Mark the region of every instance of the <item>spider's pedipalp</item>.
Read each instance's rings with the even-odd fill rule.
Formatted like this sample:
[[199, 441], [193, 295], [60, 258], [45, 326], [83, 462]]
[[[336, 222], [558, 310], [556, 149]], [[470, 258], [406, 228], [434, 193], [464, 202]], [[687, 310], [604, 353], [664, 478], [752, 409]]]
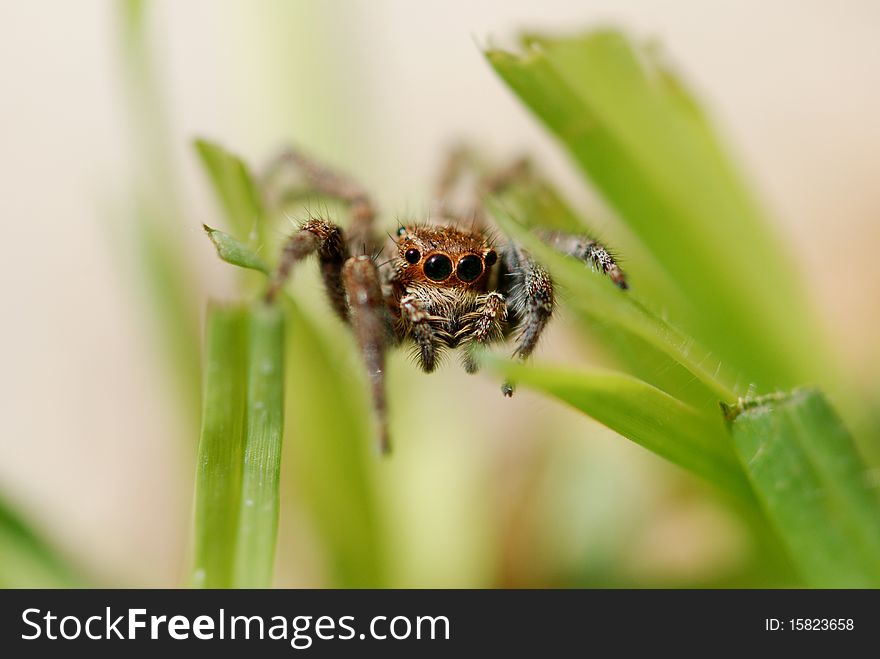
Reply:
[[390, 450], [384, 375], [386, 346], [389, 342], [391, 324], [381, 286], [378, 269], [373, 261], [367, 256], [358, 256], [346, 261], [342, 270], [344, 286], [350, 310], [350, 322], [367, 371], [370, 385], [372, 402], [376, 417], [379, 431], [380, 451], [387, 454]]
[[407, 331], [417, 346], [419, 363], [422, 369], [427, 373], [432, 372], [437, 365], [438, 349], [438, 343], [434, 329], [431, 324], [431, 318], [420, 299], [413, 295], [408, 295], [400, 298], [400, 314]]
[[463, 327], [457, 332], [456, 340], [464, 349], [462, 357], [464, 367], [467, 372], [472, 374], [477, 372], [478, 368], [472, 350], [472, 346], [487, 345], [503, 338], [504, 325], [507, 319], [507, 307], [503, 294], [496, 292], [491, 292], [478, 298], [476, 311], [463, 317]]

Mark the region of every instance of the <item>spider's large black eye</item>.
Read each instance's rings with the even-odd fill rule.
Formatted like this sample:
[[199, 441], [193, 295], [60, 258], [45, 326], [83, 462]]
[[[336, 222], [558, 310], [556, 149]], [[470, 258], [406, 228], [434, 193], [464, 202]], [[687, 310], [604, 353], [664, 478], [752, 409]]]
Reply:
[[449, 277], [452, 271], [452, 263], [449, 257], [444, 254], [435, 254], [427, 259], [424, 265], [424, 272], [427, 277], [435, 281], [442, 281]]
[[478, 256], [472, 255], [466, 255], [459, 260], [456, 272], [458, 277], [461, 281], [468, 282], [476, 280], [482, 272], [483, 268], [482, 260]]
[[404, 257], [407, 262], [411, 264], [416, 264], [421, 259], [421, 255], [418, 249], [414, 249], [410, 248], [404, 253]]

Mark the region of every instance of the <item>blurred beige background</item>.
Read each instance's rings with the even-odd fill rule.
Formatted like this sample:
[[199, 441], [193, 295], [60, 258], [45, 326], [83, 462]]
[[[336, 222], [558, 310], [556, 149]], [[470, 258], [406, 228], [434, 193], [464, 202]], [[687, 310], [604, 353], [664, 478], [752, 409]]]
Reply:
[[[568, 30], [598, 23], [621, 24], [642, 39], [657, 39], [709, 106], [752, 181], [789, 240], [841, 353], [867, 380], [877, 382], [880, 275], [880, 185], [880, 4], [869, 0], [708, 2], [701, 0], [489, 1], [171, 2], [149, 2], [159, 59], [156, 64], [166, 103], [183, 209], [180, 238], [193, 261], [203, 297], [228, 295], [230, 277], [199, 230], [218, 215], [189, 148], [194, 135], [211, 136], [257, 163], [285, 139], [296, 138], [329, 159], [344, 153], [347, 167], [373, 189], [391, 218], [426, 208], [429, 179], [446, 144], [467, 137], [500, 156], [529, 151], [603, 222], [609, 218], [595, 199], [576, 186], [564, 158], [481, 60], [480, 44], [509, 42], [518, 29]], [[3, 320], [0, 330], [3, 370], [0, 393], [0, 486], [77, 558], [105, 579], [136, 585], [175, 585], [183, 575], [195, 441], [181, 445], [179, 412], [148, 334], [149, 323], [125, 273], [125, 251], [117, 248], [119, 211], [124, 209], [136, 169], [125, 115], [115, 6], [102, 0], [0, 2], [0, 205], [5, 247], [2, 260]], [[416, 459], [439, 465], [434, 482], [413, 484], [413, 505], [431, 506], [428, 490], [459, 478], [464, 491], [480, 497], [480, 469], [506, 451], [533, 451], [539, 442], [567, 440], [537, 437], [527, 446], [503, 446], [504, 430], [549, 404], [524, 394], [512, 413], [498, 401], [497, 384], [449, 369], [436, 378], [401, 374], [429, 395], [451, 387], [463, 414], [481, 419], [486, 447], [426, 446]], [[647, 497], [638, 477], [654, 478], [654, 459], [595, 427], [589, 450], [573, 454], [587, 467], [598, 452], [607, 460], [637, 465], [624, 470], [634, 482], [621, 485], [635, 499]], [[431, 547], [403, 547], [404, 569], [418, 575], [427, 565], [456, 573], [455, 556], [485, 550], [451, 543], [442, 562], [431, 563]], [[428, 523], [453, 526], [454, 508], [438, 509]], [[469, 475], [448, 457], [455, 450], [468, 450]], [[675, 535], [677, 519], [650, 532]], [[411, 511], [400, 514], [403, 527], [422, 519]], [[514, 481], [508, 487], [524, 496], [525, 486]], [[590, 492], [577, 492], [571, 499], [589, 500]]]

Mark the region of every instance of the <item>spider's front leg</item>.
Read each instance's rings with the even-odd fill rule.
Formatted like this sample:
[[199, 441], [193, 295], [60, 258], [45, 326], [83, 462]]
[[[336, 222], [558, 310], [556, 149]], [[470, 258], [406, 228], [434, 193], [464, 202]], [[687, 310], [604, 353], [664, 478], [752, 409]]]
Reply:
[[344, 286], [351, 313], [351, 325], [368, 374], [373, 407], [379, 427], [380, 449], [385, 454], [390, 452], [384, 377], [385, 363], [385, 350], [391, 335], [391, 323], [382, 291], [378, 269], [369, 256], [357, 256], [346, 261], [342, 271]]
[[277, 297], [288, 278], [293, 266], [313, 253], [317, 253], [322, 277], [328, 297], [334, 310], [341, 319], [348, 320], [348, 314], [342, 277], [342, 268], [348, 254], [342, 230], [334, 224], [323, 220], [313, 219], [304, 223], [297, 232], [290, 236], [285, 244], [277, 267], [270, 279], [266, 294], [266, 300], [270, 302]]
[[[514, 356], [521, 360], [527, 359], [533, 351], [555, 308], [555, 299], [553, 283], [549, 273], [523, 249], [512, 242], [502, 253], [499, 277], [499, 290], [506, 295], [509, 316], [517, 334]], [[503, 382], [502, 391], [505, 396], [512, 396], [514, 388], [511, 382]]]
[[[506, 293], [512, 318], [516, 324], [518, 335], [514, 356], [523, 361], [530, 356], [554, 310], [555, 302], [553, 283], [549, 273], [524, 250], [516, 244], [510, 244], [503, 253], [499, 281], [499, 290]], [[590, 265], [606, 275], [620, 288], [624, 290], [628, 288], [626, 277], [609, 250], [595, 240], [588, 237], [558, 232], [542, 232], [541, 236], [553, 247]], [[513, 385], [506, 381], [502, 386], [502, 391], [506, 397], [513, 395]]]
[[622, 290], [628, 289], [628, 284], [624, 273], [607, 247], [587, 236], [572, 234], [556, 231], [543, 231], [538, 234], [542, 239], [558, 251], [578, 259], [602, 273], [607, 275]]

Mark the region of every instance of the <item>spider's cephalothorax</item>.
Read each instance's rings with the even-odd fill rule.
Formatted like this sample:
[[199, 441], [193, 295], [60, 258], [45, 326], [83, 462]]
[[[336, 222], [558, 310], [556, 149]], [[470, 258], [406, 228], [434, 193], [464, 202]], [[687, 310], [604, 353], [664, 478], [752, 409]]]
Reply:
[[[483, 216], [475, 204], [469, 216], [478, 220], [467, 230], [451, 219], [400, 227], [391, 244], [381, 246], [371, 232], [375, 213], [367, 194], [351, 180], [327, 169], [296, 152], [287, 151], [277, 163], [291, 163], [304, 173], [311, 189], [350, 204], [353, 222], [347, 232], [325, 219], [309, 219], [289, 238], [266, 295], [270, 301], [278, 294], [295, 263], [313, 253], [317, 254], [326, 291], [336, 313], [352, 327], [368, 372], [383, 452], [389, 449], [384, 381], [385, 350], [390, 346], [406, 343], [414, 346], [418, 362], [425, 372], [434, 370], [444, 350], [458, 349], [467, 372], [478, 370], [471, 348], [515, 336], [514, 356], [525, 360], [533, 351], [555, 307], [553, 283], [548, 272], [517, 244], [494, 245], [482, 223]], [[549, 231], [542, 235], [550, 244], [606, 273], [620, 288], [627, 288], [625, 277], [609, 251], [592, 238]], [[495, 192], [524, 171], [522, 162], [497, 176], [483, 178], [483, 188]], [[448, 167], [437, 195], [441, 197], [451, 181]], [[501, 387], [505, 396], [512, 396], [513, 387], [507, 382]], [[365, 254], [386, 254], [381, 261]]]
[[[503, 295], [489, 290], [498, 259], [497, 253], [487, 238], [480, 232], [467, 232], [450, 225], [418, 225], [399, 228], [395, 246], [397, 253], [392, 261], [390, 276], [386, 280], [390, 289], [388, 299], [397, 337], [412, 340], [417, 347], [420, 364], [427, 373], [434, 369], [440, 352], [445, 348], [457, 348], [471, 342], [485, 343], [502, 335], [507, 314]], [[477, 369], [469, 351], [462, 351], [465, 365], [470, 373]]]

